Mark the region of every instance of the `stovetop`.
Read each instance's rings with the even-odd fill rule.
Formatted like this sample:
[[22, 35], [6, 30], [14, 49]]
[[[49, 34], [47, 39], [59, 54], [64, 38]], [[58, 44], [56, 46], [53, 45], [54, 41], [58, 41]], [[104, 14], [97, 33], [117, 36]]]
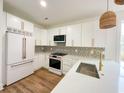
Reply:
[[64, 56], [68, 54], [64, 53], [52, 53], [51, 55], [60, 56]]

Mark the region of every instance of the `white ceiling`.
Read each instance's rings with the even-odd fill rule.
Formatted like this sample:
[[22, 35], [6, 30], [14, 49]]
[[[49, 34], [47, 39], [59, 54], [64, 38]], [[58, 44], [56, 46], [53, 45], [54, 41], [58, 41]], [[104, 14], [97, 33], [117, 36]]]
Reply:
[[[95, 16], [99, 16], [101, 13], [105, 12], [106, 8], [106, 0], [46, 0], [48, 6], [45, 8], [41, 7], [40, 4], [40, 0], [4, 0], [4, 9], [8, 11], [27, 18], [39, 24], [43, 24], [43, 21], [45, 17], [48, 17], [49, 19], [48, 21], [49, 25], [53, 25], [60, 24], [71, 21], [76, 20], [78, 20], [86, 18]], [[110, 0], [110, 9], [117, 11], [122, 10], [124, 10], [124, 6], [115, 5], [114, 2], [114, 0]]]

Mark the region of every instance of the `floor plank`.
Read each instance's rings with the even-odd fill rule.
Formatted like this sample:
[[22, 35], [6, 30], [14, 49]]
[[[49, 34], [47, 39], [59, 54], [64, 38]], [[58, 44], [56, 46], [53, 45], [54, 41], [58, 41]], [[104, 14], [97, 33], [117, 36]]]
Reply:
[[50, 93], [51, 91], [58, 83], [63, 77], [64, 76], [59, 76], [50, 72], [47, 70], [43, 68], [41, 68], [41, 69], [37, 71], [33, 74], [30, 76], [15, 83], [9, 86], [5, 87], [5, 89], [1, 91], [0, 92], [1, 93]]

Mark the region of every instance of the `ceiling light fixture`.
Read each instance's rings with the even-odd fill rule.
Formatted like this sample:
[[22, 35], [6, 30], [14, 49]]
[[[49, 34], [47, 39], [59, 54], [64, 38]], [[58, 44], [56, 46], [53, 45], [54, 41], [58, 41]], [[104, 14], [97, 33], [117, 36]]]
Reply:
[[100, 24], [100, 29], [106, 29], [111, 28], [116, 26], [116, 15], [113, 11], [109, 11], [109, 0], [107, 0], [107, 12], [106, 12], [100, 17], [100, 21], [99, 26]]
[[41, 0], [40, 4], [42, 7], [46, 7], [47, 5], [46, 1], [42, 0]]
[[124, 0], [115, 0], [115, 3], [119, 5], [124, 5]]

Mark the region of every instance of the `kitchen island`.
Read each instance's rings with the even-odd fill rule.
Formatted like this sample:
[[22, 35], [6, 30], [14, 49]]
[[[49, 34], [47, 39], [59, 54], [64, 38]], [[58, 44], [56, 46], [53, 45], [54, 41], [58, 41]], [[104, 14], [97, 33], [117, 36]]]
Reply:
[[[99, 79], [97, 78], [86, 75], [79, 73], [76, 72], [77, 69], [80, 64], [81, 63], [85, 63], [81, 60], [75, 64], [72, 68], [59, 83], [53, 90], [51, 93], [124, 93], [124, 78], [122, 74], [123, 74], [123, 71], [120, 71], [120, 67], [119, 63], [111, 61], [104, 61], [104, 67], [102, 72], [98, 72], [100, 77]], [[95, 64], [97, 68], [98, 71], [98, 61], [94, 62], [88, 61], [90, 62], [85, 62], [91, 64]]]

